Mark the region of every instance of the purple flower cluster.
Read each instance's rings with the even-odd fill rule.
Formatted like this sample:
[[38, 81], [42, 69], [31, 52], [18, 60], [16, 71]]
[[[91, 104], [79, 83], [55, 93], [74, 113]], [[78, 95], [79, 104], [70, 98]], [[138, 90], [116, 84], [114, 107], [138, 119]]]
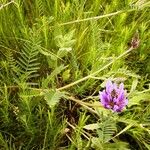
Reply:
[[99, 93], [100, 95], [99, 94], [101, 102], [101, 103], [106, 109], [110, 109], [116, 112], [121, 112], [123, 109], [128, 103], [128, 99], [126, 97], [126, 91], [124, 89], [124, 84], [122, 83], [118, 86], [117, 87], [116, 83], [112, 83], [109, 79], [109, 81], [107, 81], [106, 85], [106, 89]]

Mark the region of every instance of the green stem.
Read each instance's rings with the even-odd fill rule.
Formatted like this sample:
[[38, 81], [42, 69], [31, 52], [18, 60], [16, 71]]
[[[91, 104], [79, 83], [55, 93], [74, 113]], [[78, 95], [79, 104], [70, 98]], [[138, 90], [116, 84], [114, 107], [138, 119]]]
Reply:
[[62, 87], [57, 89], [57, 90], [61, 91], [59, 90], [63, 90], [69, 88], [70, 88], [70, 87], [75, 85], [88, 79], [95, 75], [97, 75], [97, 74], [105, 69], [111, 65], [116, 61], [124, 56], [130, 52], [135, 48], [131, 47], [129, 49], [117, 57], [109, 63], [101, 68], [95, 72], [94, 72], [91, 74], [85, 77], [74, 82]]

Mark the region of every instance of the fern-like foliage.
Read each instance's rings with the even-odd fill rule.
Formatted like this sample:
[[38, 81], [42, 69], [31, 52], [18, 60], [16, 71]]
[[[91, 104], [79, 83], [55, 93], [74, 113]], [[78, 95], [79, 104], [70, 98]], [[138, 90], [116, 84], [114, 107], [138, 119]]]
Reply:
[[112, 121], [110, 117], [109, 119], [108, 119], [104, 121], [99, 124], [100, 128], [97, 132], [100, 139], [102, 143], [105, 143], [109, 141], [116, 131], [117, 130], [116, 128], [116, 124], [113, 120]]
[[13, 55], [12, 51], [8, 50], [6, 50], [5, 55], [5, 56], [10, 68], [14, 71], [16, 71], [16, 62], [13, 56]]
[[38, 61], [39, 45], [40, 43], [38, 39], [34, 37], [32, 37], [30, 41], [25, 42], [22, 50], [21, 51], [19, 58], [18, 56], [17, 64], [20, 69], [21, 76], [20, 77], [21, 80], [26, 81], [31, 78], [36, 77], [38, 76], [37, 71], [39, 69], [39, 65], [40, 63]]
[[[0, 79], [1, 82], [0, 83], [2, 83], [2, 87], [5, 80], [5, 84], [11, 84], [14, 80], [12, 79], [14, 78], [17, 76], [15, 76], [17, 72], [19, 72], [18, 68], [19, 69], [18, 67], [17, 69], [15, 58], [14, 60], [13, 51], [12, 53], [11, 49], [6, 48], [4, 52], [3, 53], [3, 58], [1, 62], [0, 63], [0, 67], [1, 65], [0, 70], [1, 70]], [[13, 76], [13, 78], [12, 78], [11, 76]]]
[[42, 16], [44, 13], [43, 2], [40, 0], [36, 0], [37, 9], [39, 12], [39, 16]]
[[[97, 150], [118, 150], [122, 149], [123, 150], [129, 150], [129, 144], [125, 142], [120, 141], [117, 139], [113, 139], [114, 134], [118, 131], [117, 130], [116, 121], [111, 118], [111, 116], [109, 116], [107, 117], [102, 119], [102, 121], [98, 124], [98, 128], [97, 131], [98, 137], [93, 137], [92, 140], [92, 147]], [[109, 141], [112, 140], [111, 142]]]

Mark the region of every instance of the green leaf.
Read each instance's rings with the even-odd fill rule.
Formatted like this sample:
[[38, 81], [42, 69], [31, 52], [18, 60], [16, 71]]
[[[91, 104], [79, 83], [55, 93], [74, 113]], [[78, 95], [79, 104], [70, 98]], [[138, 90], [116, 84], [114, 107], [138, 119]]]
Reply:
[[140, 101], [143, 100], [145, 100], [150, 99], [150, 94], [148, 93], [139, 93], [141, 94], [137, 94], [133, 96], [131, 97], [133, 98], [129, 98], [129, 102], [128, 107], [130, 107], [134, 105], [140, 105]]
[[56, 76], [63, 70], [68, 66], [60, 65], [59, 67], [55, 68], [51, 74], [46, 77], [46, 79], [43, 79], [42, 83], [42, 87], [45, 88], [47, 88], [49, 83], [51, 83], [49, 82], [53, 80], [54, 81]]
[[94, 130], [100, 128], [99, 124], [95, 123], [87, 125], [86, 125], [82, 128], [89, 130]]
[[59, 33], [59, 34], [55, 36], [55, 40], [56, 44], [59, 48], [68, 48], [72, 47], [76, 40], [74, 39], [73, 38], [73, 37], [75, 30], [73, 30], [69, 32], [64, 35], [61, 34], [63, 33]]
[[136, 89], [138, 82], [138, 80], [139, 79], [135, 78], [132, 83], [131, 89], [130, 92], [131, 93]]
[[70, 50], [71, 52], [72, 48], [70, 47], [62, 47], [64, 48], [59, 48], [59, 51], [57, 52], [57, 56], [61, 58], [67, 55]]
[[64, 97], [65, 96], [64, 93], [58, 91], [52, 90], [50, 91], [49, 91], [44, 94], [44, 98], [46, 101], [49, 107], [52, 108], [59, 102], [60, 98]]
[[110, 115], [108, 116], [103, 118], [101, 122], [99, 124], [99, 129], [97, 129], [97, 132], [102, 143], [106, 143], [107, 142], [113, 137], [114, 133], [116, 133], [117, 129], [116, 127], [116, 123], [115, 120], [110, 117]]
[[102, 144], [99, 138], [93, 137], [92, 136], [91, 142], [92, 140], [92, 145], [91, 143], [92, 148], [96, 149], [94, 150], [99, 150], [103, 149]]
[[105, 108], [102, 106], [101, 105], [100, 102], [97, 101], [92, 104], [94, 105], [100, 106], [102, 107], [96, 107], [94, 108], [95, 110], [100, 116], [102, 113], [104, 117], [105, 115], [105, 117], [109, 115], [110, 115], [111, 110], [110, 112], [110, 110]]
[[125, 142], [117, 141], [114, 143], [104, 143], [103, 145], [103, 149], [106, 150], [131, 150], [129, 148], [129, 144]]
[[57, 56], [51, 52], [49, 51], [44, 51], [41, 49], [40, 48], [39, 52], [44, 55], [46, 56], [50, 56], [52, 60], [57, 60]]
[[63, 81], [67, 81], [70, 77], [70, 69], [68, 69], [64, 71], [62, 75]]

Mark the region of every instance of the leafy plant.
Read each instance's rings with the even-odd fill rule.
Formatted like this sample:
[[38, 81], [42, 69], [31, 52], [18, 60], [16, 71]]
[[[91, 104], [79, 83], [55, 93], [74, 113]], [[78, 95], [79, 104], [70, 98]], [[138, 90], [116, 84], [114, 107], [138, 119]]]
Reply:
[[[149, 125], [150, 115], [149, 101], [150, 97], [149, 72], [149, 41], [148, 37], [149, 29], [149, 17], [148, 13], [149, 9], [149, 0], [125, 1], [117, 0], [111, 1], [103, 0], [94, 0], [90, 1], [84, 0], [79, 1], [75, 0], [62, 1], [56, 0], [31, 0], [24, 1], [20, 0], [2, 0], [0, 6], [0, 108], [0, 150], [17, 149], [36, 149], [43, 150], [50, 149], [54, 150], [61, 149], [68, 149], [72, 150], [77, 149], [98, 149], [110, 150], [113, 149], [138, 149], [142, 150], [149, 149], [150, 139]], [[117, 83], [123, 82], [127, 90], [127, 95], [129, 102], [127, 108], [121, 113], [113, 114], [101, 106], [98, 96], [99, 91], [103, 90], [105, 82], [108, 78]], [[135, 33], [138, 33], [137, 39], [135, 41]]]

